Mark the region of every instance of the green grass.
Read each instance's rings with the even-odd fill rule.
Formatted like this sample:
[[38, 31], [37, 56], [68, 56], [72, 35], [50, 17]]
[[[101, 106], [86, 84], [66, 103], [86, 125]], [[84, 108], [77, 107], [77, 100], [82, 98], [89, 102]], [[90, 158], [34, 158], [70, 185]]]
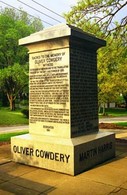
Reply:
[[11, 137], [14, 136], [26, 134], [28, 133], [28, 130], [24, 131], [26, 130], [17, 132], [7, 133], [9, 132], [0, 134], [0, 142], [3, 142], [10, 141]]
[[113, 123], [121, 127], [127, 127], [127, 122], [115, 122], [117, 123]]
[[[127, 116], [127, 109], [123, 108], [106, 108], [106, 116], [113, 117]], [[100, 112], [99, 114], [101, 114]]]
[[21, 110], [11, 111], [10, 112], [9, 108], [0, 108], [0, 126], [6, 126], [17, 125], [21, 125], [28, 124], [28, 120], [21, 112]]

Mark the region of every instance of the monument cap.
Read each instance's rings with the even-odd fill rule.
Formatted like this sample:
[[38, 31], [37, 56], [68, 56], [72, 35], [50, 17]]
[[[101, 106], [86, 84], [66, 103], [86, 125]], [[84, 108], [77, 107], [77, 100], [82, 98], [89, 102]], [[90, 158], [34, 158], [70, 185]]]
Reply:
[[19, 45], [27, 45], [43, 41], [57, 38], [66, 37], [74, 37], [80, 39], [81, 39], [90, 43], [94, 43], [95, 44], [97, 49], [100, 47], [104, 46], [106, 45], [106, 41], [98, 38], [93, 35], [90, 34], [85, 32], [79, 28], [72, 26], [68, 24], [58, 24], [60, 25], [50, 27], [38, 32], [31, 34], [31, 35], [26, 37], [19, 40]]

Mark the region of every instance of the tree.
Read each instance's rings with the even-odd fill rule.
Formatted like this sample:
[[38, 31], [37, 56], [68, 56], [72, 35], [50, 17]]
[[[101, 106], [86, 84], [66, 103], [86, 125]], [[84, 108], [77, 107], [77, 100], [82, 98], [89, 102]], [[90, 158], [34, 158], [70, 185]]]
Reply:
[[28, 75], [26, 73], [27, 69], [26, 69], [27, 67], [22, 65], [16, 64], [12, 65], [14, 66], [9, 66], [3, 69], [0, 69], [0, 86], [2, 91], [6, 94], [10, 104], [10, 110], [14, 110], [15, 108], [15, 100], [19, 93], [22, 93], [26, 86], [28, 86]]
[[[71, 11], [69, 13], [65, 14], [65, 17], [67, 21], [67, 23], [78, 26], [77, 25], [77, 22], [79, 26], [81, 26], [85, 25], [89, 26], [89, 21], [92, 25], [93, 23], [92, 27], [98, 25], [101, 27], [103, 33], [107, 35], [108, 35], [112, 32], [120, 31], [122, 34], [126, 33], [127, 19], [127, 15], [126, 11], [127, 7], [127, 1], [125, 0], [122, 1], [120, 0], [79, 0], [76, 6], [73, 6]], [[116, 22], [116, 18], [119, 18]], [[84, 22], [87, 22], [87, 24], [84, 24]], [[122, 15], [121, 18], [119, 17]], [[125, 14], [122, 13], [126, 12], [125, 13]]]
[[[5, 74], [10, 74], [10, 75], [5, 81], [5, 77], [1, 77], [4, 79], [4, 85], [0, 84], [2, 85], [1, 92], [1, 102], [3, 102], [3, 98], [4, 96], [2, 95], [3, 91], [6, 92], [7, 95], [10, 102], [10, 106], [11, 110], [13, 110], [14, 102], [15, 97], [17, 97], [17, 92], [16, 88], [13, 96], [12, 89], [13, 83], [15, 86], [14, 77], [15, 76], [17, 80], [17, 71], [15, 75], [11, 76], [11, 66], [13, 67], [12, 69], [14, 72], [13, 68], [17, 68], [13, 64], [18, 64], [23, 65], [27, 63], [28, 63], [28, 53], [26, 48], [22, 46], [18, 46], [18, 41], [19, 39], [30, 35], [30, 34], [43, 29], [43, 26], [40, 20], [40, 19], [30, 17], [27, 13], [21, 10], [20, 11], [16, 11], [15, 9], [10, 8], [0, 9], [0, 60], [0, 69], [2, 69], [6, 68], [5, 70], [1, 70], [2, 74], [7, 75]], [[23, 74], [18, 74], [23, 81], [24, 77], [22, 79]], [[11, 92], [8, 91], [7, 93], [7, 87], [10, 91]], [[28, 84], [28, 80], [26, 83]], [[9, 85], [10, 82], [10, 87]], [[4, 88], [5, 85], [5, 90]]]
[[[98, 54], [98, 95], [99, 105], [111, 102], [116, 102], [120, 94], [126, 94], [127, 90], [127, 70], [126, 66], [127, 62], [127, 48], [123, 45], [125, 44], [121, 44], [121, 39], [117, 37], [117, 40], [110, 36], [107, 39], [107, 47], [106, 47], [99, 49]], [[103, 106], [103, 114], [105, 113], [104, 109], [105, 109]]]
[[41, 30], [43, 27], [41, 21], [38, 19], [29, 17], [29, 15], [25, 12], [21, 10], [22, 11], [17, 11], [11, 8], [5, 8], [5, 9], [0, 11], [0, 56], [0, 68], [3, 68], [12, 65], [14, 65], [14, 63], [25, 64], [27, 61], [28, 63], [28, 57], [27, 50], [26, 48], [21, 46], [19, 48], [18, 44], [18, 41], [19, 39], [27, 36], [34, 32]]
[[114, 72], [113, 79], [115, 82], [116, 86], [116, 90], [120, 91], [119, 92], [119, 94], [123, 95], [123, 97], [125, 101], [126, 105], [126, 110], [127, 108], [127, 56], [125, 60], [125, 61], [119, 65], [118, 70], [115, 74]]
[[[116, 100], [118, 95], [124, 91], [126, 95], [126, 86], [127, 82], [126, 75], [126, 70], [122, 76], [120, 72], [121, 68], [125, 66], [127, 57], [126, 37], [127, 33], [127, 16], [124, 16], [120, 23], [117, 21], [116, 23], [114, 20], [115, 15], [127, 5], [126, 1], [114, 0], [88, 0], [84, 1], [80, 0], [76, 6], [72, 7], [72, 9], [69, 13], [65, 14], [66, 19], [69, 24], [77, 26], [83, 30], [93, 34], [101, 38], [105, 38], [107, 42], [107, 46], [98, 50], [98, 95], [99, 105], [111, 102]], [[105, 108], [104, 111], [105, 113]]]

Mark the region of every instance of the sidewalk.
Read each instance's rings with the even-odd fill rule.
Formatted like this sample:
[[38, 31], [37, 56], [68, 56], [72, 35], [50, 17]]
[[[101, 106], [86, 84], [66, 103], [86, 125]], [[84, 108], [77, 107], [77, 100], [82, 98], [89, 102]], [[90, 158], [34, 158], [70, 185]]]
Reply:
[[[55, 172], [37, 168], [24, 165], [12, 162], [11, 159], [10, 144], [0, 146], [0, 195], [10, 195], [14, 194], [18, 195], [40, 195], [44, 194], [65, 195], [120, 195], [127, 195], [127, 143], [122, 144], [117, 141], [116, 148], [116, 156], [115, 158], [95, 167], [92, 169], [73, 177], [71, 176]], [[125, 132], [118, 132], [116, 136], [118, 138], [124, 140], [124, 136], [127, 137], [127, 131]], [[121, 138], [118, 137], [121, 136]]]
[[99, 123], [103, 123], [101, 122], [106, 123], [110, 123], [123, 122], [127, 122], [127, 116], [122, 116], [120, 117], [105, 117], [99, 118]]
[[1, 127], [0, 128], [0, 134], [3, 133], [10, 132], [21, 131], [28, 130], [29, 129], [29, 125], [21, 125], [19, 126], [9, 126], [5, 127], [7, 126], [3, 127], [5, 126]]

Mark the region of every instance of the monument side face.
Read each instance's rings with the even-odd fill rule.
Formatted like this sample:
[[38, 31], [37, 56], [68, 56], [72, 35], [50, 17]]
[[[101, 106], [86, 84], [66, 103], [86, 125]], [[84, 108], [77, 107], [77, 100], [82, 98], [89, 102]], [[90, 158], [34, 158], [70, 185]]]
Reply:
[[93, 49], [89, 49], [81, 43], [82, 44], [77, 44], [72, 42], [70, 56], [70, 74], [71, 82], [70, 80], [71, 98], [71, 129], [72, 137], [73, 137], [98, 131], [98, 104], [97, 93], [98, 95], [97, 88], [97, 57], [96, 52], [93, 47]]
[[30, 86], [29, 97], [30, 119], [29, 121], [30, 129], [30, 133], [35, 134], [69, 138], [70, 136], [70, 86], [69, 65], [70, 61], [69, 52], [69, 47], [66, 38], [64, 42], [62, 39], [62, 48], [61, 45], [61, 40], [57, 39], [55, 45], [56, 46], [51, 48], [52, 40], [47, 43], [43, 43], [37, 47], [39, 51], [33, 52], [32, 48], [30, 48], [30, 74], [29, 72], [30, 77], [29, 82], [30, 80], [29, 88]]

